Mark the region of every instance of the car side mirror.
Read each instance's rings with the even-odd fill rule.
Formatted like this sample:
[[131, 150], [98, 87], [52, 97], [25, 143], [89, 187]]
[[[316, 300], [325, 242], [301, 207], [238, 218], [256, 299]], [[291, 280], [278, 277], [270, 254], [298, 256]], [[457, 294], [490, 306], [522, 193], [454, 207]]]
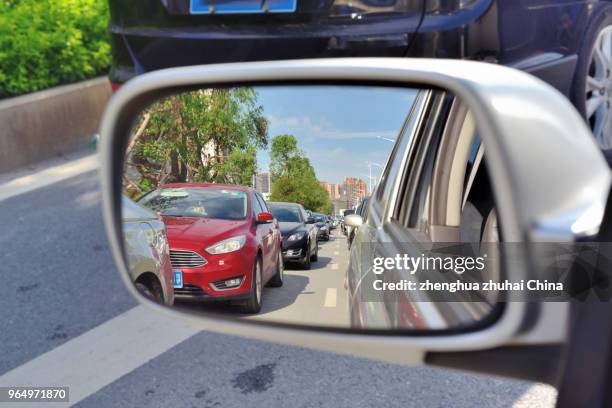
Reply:
[[[182, 317], [208, 330], [402, 363], [420, 363], [432, 353], [478, 351], [563, 343], [571, 302], [527, 302], [505, 286], [487, 293], [465, 286], [466, 298], [449, 285], [489, 282], [491, 275], [497, 285], [538, 279], [545, 265], [537, 246], [543, 243], [571, 243], [590, 240], [599, 231], [612, 179], [609, 168], [584, 120], [566, 98], [551, 86], [526, 73], [493, 64], [463, 61], [398, 58], [348, 58], [241, 63], [174, 68], [143, 74], [125, 84], [112, 98], [101, 122], [101, 182], [106, 230], [119, 273], [129, 291], [141, 302], [178, 319]], [[372, 201], [368, 223], [376, 223], [377, 241], [370, 247], [361, 234], [341, 263], [329, 258], [346, 249], [337, 242], [322, 257], [302, 226], [275, 236], [269, 252], [261, 253], [249, 231], [236, 229], [247, 219], [246, 192], [259, 179], [257, 153], [245, 148], [245, 144], [263, 150], [269, 138], [282, 136], [271, 159], [271, 196], [280, 202], [295, 202], [307, 197], [319, 213], [355, 206], [373, 187], [358, 177], [359, 167], [344, 169], [358, 154], [351, 150], [326, 173], [315, 170], [319, 164], [305, 156], [295, 124], [311, 120], [302, 103], [286, 104], [288, 94], [292, 99], [306, 95], [350, 113], [355, 101], [394, 110], [401, 118], [392, 130], [376, 114], [367, 120], [379, 130], [365, 133], [398, 132], [395, 144], [379, 144], [390, 164], [379, 178], [382, 200]], [[469, 246], [470, 258], [456, 252], [463, 208], [481, 211], [461, 193], [465, 185], [478, 186], [486, 193], [480, 204], [495, 204], [481, 224], [491, 232], [483, 235], [479, 225], [469, 236], [491, 236], [511, 245], [509, 256], [490, 256], [500, 273], [496, 275], [473, 270], [481, 261], [482, 241]], [[254, 317], [216, 308], [169, 308], [146, 299], [136, 288], [152, 281], [132, 279], [142, 247], [159, 271], [150, 291], [163, 286], [180, 298], [205, 301], [201, 293], [223, 299], [236, 292], [232, 300], [249, 313], [264, 312]], [[127, 239], [129, 225], [122, 220], [122, 192], [132, 199], [148, 192], [155, 191], [138, 203], [165, 213], [167, 240], [153, 245]], [[362, 131], [346, 114], [313, 137], [345, 140], [347, 135]], [[335, 201], [316, 175], [342, 172], [347, 184]], [[303, 287], [331, 289], [327, 282], [315, 282], [321, 275], [335, 279], [334, 289], [312, 297], [326, 302], [307, 303]], [[324, 269], [321, 274], [284, 274], [283, 262]], [[266, 105], [294, 109], [281, 121], [272, 118]], [[434, 256], [430, 250], [431, 242], [452, 244], [447, 256]], [[189, 123], [172, 117], [175, 108], [199, 113]], [[350, 227], [362, 226], [363, 218], [356, 214], [347, 214], [343, 222]], [[421, 187], [421, 175], [407, 181], [403, 174], [432, 174], [430, 186]], [[230, 154], [219, 162], [207, 158], [208, 151], [226, 151]], [[420, 242], [412, 227], [422, 221], [427, 240]], [[175, 131], [159, 133], [159, 125], [169, 118]], [[432, 290], [410, 289], [413, 283], [431, 282]], [[415, 261], [407, 267], [396, 263], [396, 254]], [[215, 252], [202, 249], [201, 235], [205, 234]], [[270, 222], [272, 215], [260, 212], [257, 222]], [[408, 269], [418, 263], [432, 266], [432, 270]], [[226, 128], [241, 127], [231, 141]], [[471, 173], [466, 166], [473, 151], [475, 167]], [[220, 275], [192, 271], [216, 269]], [[217, 118], [222, 122], [217, 128], [207, 129]], [[158, 149], [160, 137], [168, 148]], [[331, 303], [339, 313], [328, 313]], [[274, 313], [279, 304], [288, 309]], [[316, 222], [309, 214], [306, 223]]]
[[259, 213], [258, 213], [256, 218], [256, 222], [260, 224], [268, 223], [272, 222], [274, 217], [273, 217], [272, 213], [268, 212], [261, 212]]
[[363, 220], [361, 216], [357, 214], [352, 214], [345, 217], [345, 224], [351, 227], [356, 228], [360, 227], [363, 223]]

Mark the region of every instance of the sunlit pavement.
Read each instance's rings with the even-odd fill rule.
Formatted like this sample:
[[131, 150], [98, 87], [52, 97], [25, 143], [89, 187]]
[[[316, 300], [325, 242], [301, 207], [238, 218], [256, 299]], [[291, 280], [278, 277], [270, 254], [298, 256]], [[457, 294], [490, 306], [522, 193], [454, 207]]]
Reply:
[[265, 288], [263, 295], [264, 302], [261, 313], [251, 318], [286, 323], [299, 323], [304, 325], [338, 327], [348, 328], [350, 324], [346, 289], [344, 287], [344, 278], [348, 264], [348, 251], [345, 237], [338, 232], [333, 231], [329, 241], [319, 241], [318, 260], [313, 262], [310, 270], [302, 269], [300, 265], [288, 263], [285, 267], [284, 285], [280, 288]]
[[[290, 407], [426, 407], [431, 406], [474, 407], [549, 407], [554, 405], [555, 390], [548, 386], [427, 367], [406, 367], [229, 336], [174, 328], [183, 325], [160, 316], [151, 317], [146, 309], [135, 308], [136, 303], [123, 287], [112, 262], [101, 219], [100, 196], [96, 171], [89, 171], [0, 201], [0, 270], [3, 280], [0, 290], [0, 386], [9, 385], [6, 381], [30, 370], [32, 378], [52, 378], [59, 385], [70, 386], [82, 407], [243, 407], [247, 406]], [[293, 304], [309, 305], [310, 313], [335, 314], [328, 288], [336, 288], [336, 309], [341, 312], [343, 285], [335, 280], [346, 253], [343, 237], [338, 234], [338, 250], [335, 240], [321, 243], [320, 261], [309, 271], [288, 269], [289, 281], [328, 273], [320, 286], [304, 279], [296, 287], [301, 289]], [[280, 289], [268, 288], [265, 294], [264, 315], [275, 316], [284, 296], [269, 294]], [[122, 354], [121, 359], [106, 360], [112, 351]], [[140, 329], [149, 327], [142, 333], [143, 341], [136, 341]], [[56, 361], [58, 366], [44, 365], [44, 361]], [[94, 375], [81, 375], [85, 370]]]

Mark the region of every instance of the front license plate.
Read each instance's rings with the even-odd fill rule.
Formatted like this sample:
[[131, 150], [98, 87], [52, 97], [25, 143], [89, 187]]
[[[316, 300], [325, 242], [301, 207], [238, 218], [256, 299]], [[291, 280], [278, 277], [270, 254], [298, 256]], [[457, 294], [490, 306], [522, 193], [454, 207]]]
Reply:
[[174, 270], [173, 273], [174, 277], [173, 278], [173, 284], [174, 288], [183, 288], [183, 275], [182, 271], [178, 270]]
[[296, 12], [297, 0], [207, 0], [190, 0], [190, 14], [244, 14], [269, 13], [291, 13]]

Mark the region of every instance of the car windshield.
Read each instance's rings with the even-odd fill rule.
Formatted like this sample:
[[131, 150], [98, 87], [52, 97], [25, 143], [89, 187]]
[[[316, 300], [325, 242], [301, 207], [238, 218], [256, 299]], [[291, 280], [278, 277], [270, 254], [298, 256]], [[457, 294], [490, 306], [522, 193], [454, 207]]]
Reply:
[[295, 207], [275, 206], [270, 206], [270, 210], [274, 217], [280, 222], [302, 222], [299, 208]]
[[326, 221], [326, 217], [324, 215], [320, 214], [313, 214], [313, 216], [315, 220], [315, 222], [324, 222]]
[[182, 187], [178, 188], [165, 188], [159, 189], [141, 198], [138, 202], [143, 205], [165, 216], [180, 217], [196, 217], [235, 220], [245, 219], [247, 214], [247, 196], [245, 192], [231, 189], [215, 188]]

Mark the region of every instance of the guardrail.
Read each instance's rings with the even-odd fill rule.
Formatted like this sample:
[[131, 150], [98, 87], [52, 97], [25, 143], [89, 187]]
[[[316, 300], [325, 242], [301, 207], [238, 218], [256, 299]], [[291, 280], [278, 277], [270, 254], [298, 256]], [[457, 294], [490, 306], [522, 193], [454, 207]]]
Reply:
[[97, 132], [102, 112], [111, 94], [110, 85], [106, 77], [94, 79], [50, 89], [0, 101], [0, 172], [4, 172], [46, 159], [51, 157], [85, 148], [90, 140], [90, 136]]

